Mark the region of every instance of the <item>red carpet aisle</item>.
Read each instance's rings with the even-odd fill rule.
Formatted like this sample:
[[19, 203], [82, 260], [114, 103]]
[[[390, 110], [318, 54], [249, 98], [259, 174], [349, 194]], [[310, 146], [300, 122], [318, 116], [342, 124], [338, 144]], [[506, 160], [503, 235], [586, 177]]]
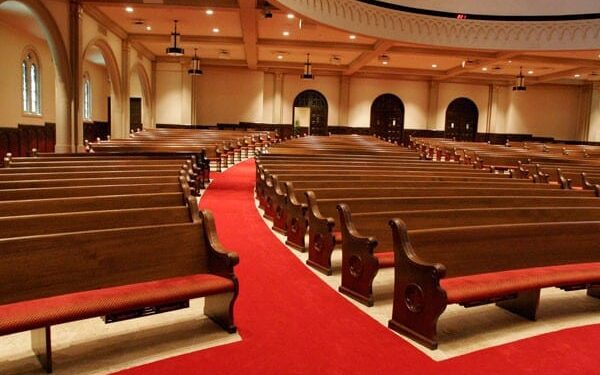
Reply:
[[597, 348], [600, 343], [600, 325], [568, 330], [533, 338], [436, 363], [399, 337], [364, 314], [324, 284], [303, 265], [275, 238], [259, 216], [253, 201], [254, 162], [249, 160], [234, 167], [217, 176], [201, 200], [201, 207], [211, 209], [215, 214], [219, 236], [225, 248], [238, 251], [241, 263], [236, 270], [240, 283], [240, 297], [236, 306], [236, 322], [242, 337], [241, 342], [209, 349], [161, 361], [121, 372], [121, 374], [387, 374], [412, 373], [419, 374], [442, 373], [554, 373], [597, 373], [600, 361]]

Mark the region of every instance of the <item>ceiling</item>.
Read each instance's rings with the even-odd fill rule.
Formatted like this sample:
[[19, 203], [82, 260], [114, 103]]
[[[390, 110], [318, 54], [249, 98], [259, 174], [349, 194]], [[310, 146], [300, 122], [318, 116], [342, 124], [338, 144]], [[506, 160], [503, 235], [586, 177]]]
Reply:
[[[300, 73], [309, 52], [315, 74], [410, 79], [425, 79], [439, 81], [511, 84], [521, 68], [529, 84], [545, 83], [580, 84], [591, 81], [600, 81], [600, 45], [598, 50], [526, 52], [445, 48], [404, 43], [398, 41], [380, 40], [339, 30], [325, 25], [303, 20], [296, 15], [291, 16], [260, 0], [209, 0], [177, 1], [178, 4], [192, 3], [196, 5], [159, 5], [126, 3], [118, 0], [84, 0], [83, 7], [85, 12], [122, 37], [127, 37], [137, 49], [153, 60], [173, 62], [173, 57], [167, 56], [165, 50], [169, 45], [174, 20], [178, 20], [178, 30], [181, 34], [181, 43], [187, 59], [193, 55], [195, 47], [204, 66], [236, 66], [273, 72], [289, 72]], [[12, 24], [31, 24], [33, 18], [12, 2], [5, 2], [0, 7], [0, 21]], [[272, 14], [271, 19], [264, 16], [266, 11]], [[126, 11], [126, 6], [132, 6], [133, 12]], [[18, 16], [22, 22], [12, 22]], [[214, 12], [210, 15], [206, 13], [208, 9]]]

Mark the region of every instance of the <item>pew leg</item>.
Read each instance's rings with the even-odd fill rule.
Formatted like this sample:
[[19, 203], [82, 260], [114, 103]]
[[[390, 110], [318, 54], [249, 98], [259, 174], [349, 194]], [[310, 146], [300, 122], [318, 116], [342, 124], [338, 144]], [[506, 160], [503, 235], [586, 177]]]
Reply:
[[592, 285], [594, 286], [590, 286], [587, 290], [587, 295], [591, 297], [598, 298], [600, 299], [600, 285]]
[[51, 338], [51, 327], [47, 325], [47, 327], [31, 330], [31, 347], [37, 358], [44, 370], [48, 373], [52, 373], [52, 361]]
[[518, 294], [516, 298], [498, 302], [497, 301], [496, 305], [513, 313], [523, 317], [530, 320], [535, 321], [536, 319], [536, 315], [539, 303], [540, 292], [539, 288], [535, 290], [522, 292]]
[[205, 297], [204, 314], [220, 326], [226, 331], [230, 333], [235, 333], [237, 329], [234, 323], [233, 313], [234, 303], [237, 297], [237, 292], [230, 292]]

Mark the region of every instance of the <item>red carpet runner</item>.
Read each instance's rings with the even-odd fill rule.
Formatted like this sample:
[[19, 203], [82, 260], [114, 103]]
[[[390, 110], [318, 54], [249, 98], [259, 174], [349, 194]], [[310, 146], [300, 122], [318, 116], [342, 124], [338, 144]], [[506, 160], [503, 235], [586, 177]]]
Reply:
[[243, 341], [176, 357], [124, 371], [120, 374], [365, 374], [498, 373], [515, 374], [519, 373], [586, 374], [598, 373], [599, 363], [600, 326], [591, 326], [552, 333], [485, 350], [436, 363], [348, 302], [315, 276], [273, 236], [258, 214], [253, 201], [254, 162], [250, 159], [217, 176], [201, 200], [201, 207], [213, 210], [217, 222], [218, 234], [225, 248], [240, 253], [240, 265], [235, 269], [240, 281], [240, 296], [236, 306], [236, 323]]

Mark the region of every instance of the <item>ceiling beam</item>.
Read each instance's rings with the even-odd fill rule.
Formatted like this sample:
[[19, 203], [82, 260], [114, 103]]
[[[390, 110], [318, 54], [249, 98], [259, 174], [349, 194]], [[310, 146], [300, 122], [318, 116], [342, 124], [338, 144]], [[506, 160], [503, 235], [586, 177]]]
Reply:
[[446, 49], [410, 46], [394, 46], [388, 50], [389, 53], [398, 54], [429, 56], [434, 56], [453, 57], [467, 59], [471, 59], [492, 60], [496, 58], [496, 53], [494, 52], [475, 51]]
[[246, 59], [248, 67], [253, 70], [257, 68], [258, 57], [257, 46], [258, 34], [256, 16], [256, 0], [237, 0], [240, 8], [240, 22], [243, 38]]
[[263, 39], [259, 39], [257, 45], [260, 47], [264, 47], [279, 48], [283, 49], [287, 48], [291, 49], [310, 50], [347, 51], [364, 52], [371, 50], [372, 46], [368, 44], [342, 43], [334, 42], [305, 41], [299, 40]]
[[528, 80], [526, 77], [526, 82], [531, 85], [532, 85], [554, 81], [562, 79], [575, 79], [574, 75], [577, 74], [583, 75], [587, 74], [592, 73], [595, 69], [591, 67], [578, 67], [572, 68], [536, 77], [532, 80]]
[[83, 12], [90, 16], [94, 20], [117, 36], [122, 39], [127, 39], [128, 35], [126, 31], [122, 28], [115, 22], [107, 16], [94, 5], [86, 5], [82, 5]]
[[372, 46], [371, 50], [364, 52], [360, 55], [353, 61], [349, 65], [348, 69], [344, 73], [344, 75], [352, 75], [358, 71], [370, 62], [377, 56], [385, 52], [393, 46], [393, 42], [388, 40], [379, 40]]
[[485, 65], [492, 65], [512, 58], [518, 55], [520, 53], [515, 51], [509, 52], [502, 52], [496, 53], [494, 59], [482, 61], [478, 61], [464, 67], [463, 68], [462, 64], [448, 70], [441, 76], [433, 79], [440, 80], [446, 80], [450, 78], [456, 77], [475, 70], [479, 69]]
[[[244, 42], [242, 38], [234, 37], [205, 36], [198, 35], [181, 35], [181, 43], [192, 43], [214, 45], [242, 45]], [[129, 39], [133, 41], [146, 42], [159, 42], [168, 44], [170, 41], [170, 35], [158, 34], [130, 34]]]
[[588, 67], [600, 69], [600, 60], [596, 59], [596, 60], [576, 58], [561, 57], [551, 56], [546, 56], [532, 55], [521, 54], [513, 58], [514, 61], [523, 62], [534, 63], [549, 64], [568, 65], [573, 66]]
[[105, 6], [139, 5], [154, 6], [187, 6], [200, 7], [223, 8], [236, 8], [238, 5], [236, 0], [150, 0], [152, 1], [146, 0], [82, 0], [82, 4], [89, 3]]

